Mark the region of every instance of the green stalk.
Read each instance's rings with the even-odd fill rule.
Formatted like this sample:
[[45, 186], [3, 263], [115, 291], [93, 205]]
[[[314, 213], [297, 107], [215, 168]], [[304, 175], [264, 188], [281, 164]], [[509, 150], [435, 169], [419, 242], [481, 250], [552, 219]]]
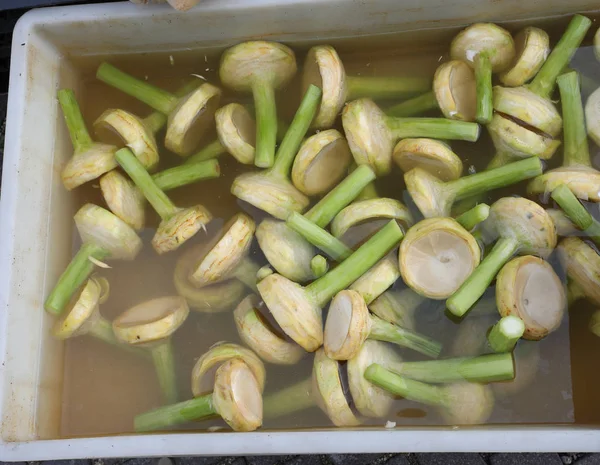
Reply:
[[364, 190], [369, 186], [376, 176], [372, 169], [367, 165], [360, 165], [306, 213], [304, 214], [305, 218], [322, 228], [328, 225], [339, 212], [348, 205]]
[[564, 167], [582, 166], [591, 167], [591, 163], [585, 121], [584, 112], [579, 84], [578, 75], [576, 71], [558, 76], [557, 81], [561, 98], [563, 121], [564, 153], [563, 164]]
[[263, 403], [263, 414], [265, 419], [275, 419], [293, 413], [297, 412], [316, 405], [316, 403], [312, 395], [312, 380], [309, 378], [279, 391], [264, 398]]
[[543, 170], [543, 166], [541, 160], [537, 157], [531, 157], [501, 167], [462, 177], [456, 180], [443, 183], [445, 193], [453, 193], [458, 200], [467, 197], [514, 184], [524, 180], [532, 178], [542, 174]]
[[154, 410], [137, 415], [134, 419], [134, 430], [139, 433], [160, 430], [173, 426], [188, 422], [197, 420], [215, 415], [217, 413], [213, 404], [212, 393], [197, 398], [158, 408]]
[[129, 176], [140, 190], [145, 197], [163, 220], [167, 219], [178, 211], [177, 207], [173, 204], [163, 191], [157, 186], [152, 177], [141, 163], [129, 149], [125, 148], [116, 151], [115, 158], [119, 164]]
[[413, 362], [400, 362], [387, 367], [393, 372], [411, 379], [428, 383], [448, 383], [462, 381], [467, 381], [485, 383], [510, 380], [514, 379], [515, 373], [513, 358], [511, 353], [502, 353], [498, 354], [491, 354], [474, 357], [466, 357], [437, 360]]
[[217, 139], [206, 146], [196, 153], [187, 158], [184, 162], [185, 165], [192, 164], [216, 158], [227, 152], [225, 148], [218, 139]]
[[488, 342], [492, 350], [497, 353], [512, 352], [518, 340], [523, 336], [525, 329], [525, 325], [522, 319], [512, 315], [509, 315], [502, 318], [494, 325], [488, 334]]
[[74, 93], [71, 89], [62, 89], [58, 91], [58, 98], [65, 120], [75, 153], [81, 152], [90, 146], [93, 142], [89, 133], [86, 127], [84, 119]]
[[476, 85], [476, 93], [477, 97], [476, 108], [476, 121], [482, 125], [486, 125], [490, 123], [493, 115], [492, 80], [492, 67], [490, 57], [487, 52], [482, 52], [477, 55], [474, 60]]
[[389, 392], [406, 399], [429, 405], [437, 405], [444, 406], [446, 398], [444, 388], [430, 385], [419, 381], [412, 380], [407, 377], [398, 375], [384, 368], [378, 364], [371, 364], [365, 371], [365, 377], [368, 381]]
[[99, 66], [95, 77], [107, 84], [118, 89], [131, 96], [145, 103], [161, 113], [168, 114], [175, 108], [179, 100], [176, 96], [170, 93], [141, 80], [135, 78], [105, 62]]
[[315, 277], [318, 278], [326, 274], [329, 270], [329, 266], [326, 258], [321, 255], [316, 255], [311, 259], [310, 266], [312, 272]]
[[584, 232], [600, 247], [600, 224], [587, 210], [578, 199], [566, 185], [562, 184], [552, 191], [551, 196], [564, 211], [568, 218], [580, 229]]
[[375, 99], [386, 99], [402, 97], [411, 94], [424, 92], [431, 89], [431, 80], [418, 77], [378, 77], [346, 76], [347, 96], [347, 101], [365, 97]]
[[568, 64], [585, 37], [586, 34], [591, 25], [591, 20], [585, 16], [579, 15], [575, 15], [570, 22], [565, 32], [544, 63], [542, 67], [528, 87], [533, 92], [545, 98], [550, 98], [554, 89], [557, 78]]
[[515, 238], [509, 237], [501, 237], [495, 244], [490, 252], [455, 293], [446, 301], [446, 305], [449, 311], [454, 315], [461, 318], [475, 303], [484, 293], [502, 267], [512, 256], [519, 249], [519, 242]]
[[370, 315], [371, 327], [369, 338], [376, 340], [394, 343], [402, 347], [408, 348], [433, 358], [437, 358], [441, 352], [442, 346], [439, 342], [414, 332], [405, 329], [383, 320], [374, 315]]
[[426, 137], [439, 139], [462, 140], [473, 142], [477, 141], [480, 133], [480, 126], [476, 123], [466, 122], [441, 118], [397, 118], [387, 117], [386, 122], [395, 140], [406, 138]]
[[216, 178], [220, 176], [220, 167], [217, 160], [209, 160], [189, 165], [185, 164], [168, 169], [162, 171], [152, 175], [152, 179], [158, 188], [163, 191], [171, 190], [182, 186], [191, 184], [198, 181]]
[[[312, 84], [307, 90], [285, 135], [277, 151], [276, 160], [271, 170], [272, 173], [283, 178], [288, 178], [295, 157], [306, 133], [318, 109], [320, 102], [322, 93], [321, 89]], [[257, 144], [256, 160], [258, 160], [258, 139]]]
[[456, 220], [460, 225], [468, 231], [472, 230], [480, 223], [486, 220], [489, 216], [490, 206], [484, 203], [481, 203], [457, 217]]
[[386, 111], [386, 115], [393, 117], [406, 117], [417, 116], [431, 110], [438, 109], [439, 107], [435, 93], [432, 90], [423, 94], [390, 107]]
[[98, 321], [95, 322], [93, 327], [90, 330], [88, 334], [108, 344], [136, 355], [150, 361], [152, 357], [147, 350], [137, 348], [127, 344], [124, 344], [117, 340], [112, 328], [112, 323], [101, 316]]
[[344, 289], [355, 281], [373, 266], [393, 248], [398, 244], [403, 237], [402, 231], [395, 220], [391, 220], [387, 225], [382, 228], [348, 258], [335, 268], [306, 287], [306, 289], [313, 297], [316, 303], [322, 307], [338, 292]]
[[166, 399], [167, 403], [171, 404], [177, 402], [178, 398], [177, 382], [175, 368], [175, 363], [172, 345], [170, 340], [168, 338], [167, 340], [152, 348], [151, 351], [152, 357], [161, 389]]
[[89, 277], [92, 273], [96, 265], [90, 261], [90, 257], [101, 261], [110, 255], [108, 251], [93, 243], [84, 243], [60, 277], [56, 285], [47, 298], [44, 305], [45, 310], [50, 313], [57, 316], [61, 314], [75, 293], [80, 287]]
[[342, 261], [349, 257], [352, 253], [352, 249], [348, 247], [341, 241], [325, 230], [316, 225], [305, 217], [296, 212], [292, 212], [287, 218], [286, 223], [289, 227], [300, 234], [309, 242], [320, 250], [326, 253], [329, 257], [338, 262]]
[[254, 97], [256, 124], [256, 138], [255, 165], [262, 168], [269, 168], [273, 165], [275, 158], [276, 137], [277, 129], [277, 120], [275, 90], [271, 85], [260, 82], [256, 82], [252, 87], [253, 99]]

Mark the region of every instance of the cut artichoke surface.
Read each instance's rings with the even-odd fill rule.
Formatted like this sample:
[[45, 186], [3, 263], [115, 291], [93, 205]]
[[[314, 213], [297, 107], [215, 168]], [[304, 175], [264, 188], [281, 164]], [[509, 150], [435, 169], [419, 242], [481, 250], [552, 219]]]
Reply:
[[511, 68], [500, 75], [500, 79], [503, 84], [510, 87], [516, 87], [521, 86], [532, 79], [536, 74], [544, 63], [550, 51], [549, 38], [548, 34], [541, 29], [534, 27], [526, 27], [518, 32], [514, 37], [516, 56]]
[[314, 274], [311, 268], [310, 263], [315, 254], [315, 248], [299, 234], [291, 229], [284, 222], [267, 219], [262, 221], [256, 230], [256, 237], [260, 247], [268, 261], [278, 273], [294, 281], [303, 283], [311, 280], [315, 278]]
[[508, 88], [499, 86], [495, 86], [493, 90], [494, 108], [496, 111], [515, 119], [538, 131], [551, 137], [556, 137], [560, 133], [562, 126], [562, 119], [554, 104], [549, 100], [534, 93], [525, 87]]
[[212, 126], [222, 93], [220, 89], [208, 83], [205, 83], [181, 99], [173, 111], [169, 114], [165, 142], [166, 149], [183, 156], [191, 155], [198, 146], [208, 128]]
[[245, 298], [236, 308], [234, 312], [234, 318], [237, 330], [241, 340], [259, 355], [265, 362], [282, 365], [295, 365], [306, 353], [303, 348], [293, 342], [287, 340], [272, 330], [270, 325], [265, 322], [258, 308], [260, 304], [258, 297], [251, 295]]
[[330, 128], [340, 112], [346, 100], [347, 89], [346, 88], [346, 76], [344, 67], [339, 56], [334, 48], [330, 46], [317, 46], [310, 49], [305, 59], [303, 77], [303, 88], [306, 90], [311, 83], [324, 90], [318, 113], [313, 122], [314, 128]]
[[230, 276], [247, 254], [254, 236], [255, 224], [251, 217], [241, 213], [236, 215], [226, 223], [222, 230], [211, 240], [206, 244], [202, 252], [198, 255], [196, 264], [190, 275], [190, 279], [197, 287], [220, 281]]
[[99, 306], [101, 302], [103, 291], [102, 286], [98, 280], [91, 277], [83, 286], [75, 296], [71, 300], [70, 304], [61, 317], [54, 325], [52, 330], [52, 334], [59, 339], [65, 339], [87, 333], [94, 323], [100, 319]]
[[110, 253], [111, 258], [129, 260], [133, 260], [142, 248], [142, 241], [132, 228], [116, 216], [107, 210], [98, 206], [88, 203], [81, 207], [75, 215], [74, 220], [80, 236], [83, 242], [92, 242], [97, 244]]
[[237, 358], [241, 359], [248, 367], [252, 372], [259, 386], [261, 391], [264, 389], [266, 374], [265, 368], [262, 362], [255, 353], [248, 349], [235, 343], [223, 342], [218, 342], [209, 348], [196, 362], [192, 370], [192, 379], [191, 386], [194, 398], [212, 392], [215, 381], [215, 376], [218, 368], [228, 361]]
[[346, 397], [342, 383], [340, 372], [340, 366], [338, 362], [327, 357], [321, 348], [315, 354], [314, 359], [312, 381], [313, 391], [317, 404], [336, 426], [356, 426], [360, 424], [360, 420], [355, 415], [352, 410]]
[[181, 209], [172, 216], [164, 220], [160, 223], [152, 240], [152, 244], [155, 250], [160, 254], [172, 251], [178, 248], [189, 239], [194, 236], [201, 230], [205, 230], [208, 223], [212, 220], [212, 216], [208, 210], [201, 205]]
[[554, 139], [549, 136], [536, 133], [520, 125], [514, 121], [498, 113], [495, 113], [490, 124], [487, 127], [495, 147], [498, 152], [506, 154], [512, 157], [523, 158], [537, 156], [542, 159], [548, 159], [552, 157], [561, 144], [560, 140]]
[[374, 385], [366, 380], [364, 376], [365, 371], [372, 363], [378, 363], [385, 367], [390, 367], [397, 363], [400, 363], [400, 358], [390, 346], [382, 342], [371, 340], [366, 340], [363, 344], [357, 355], [348, 361], [347, 366], [348, 378], [350, 391], [354, 405], [360, 414], [369, 417], [380, 418], [384, 417], [389, 413], [393, 406], [394, 396], [388, 392]]
[[68, 161], [61, 173], [63, 184], [69, 191], [87, 182], [95, 179], [112, 170], [118, 166], [114, 157], [117, 147], [108, 144], [95, 143], [88, 147], [81, 153], [79, 153]]
[[600, 257], [596, 251], [589, 245], [580, 239], [575, 237], [570, 237], [562, 240], [557, 248], [559, 254], [566, 269], [567, 274], [571, 280], [575, 283], [582, 293], [596, 305], [600, 305]]
[[524, 256], [513, 259], [505, 265], [497, 276], [496, 287], [496, 301], [500, 315], [504, 317], [510, 315], [518, 316], [525, 324], [524, 338], [532, 340], [539, 340], [556, 330], [561, 324], [567, 305], [566, 295], [563, 284], [552, 268], [549, 263], [540, 258], [532, 256]]
[[[152, 129], [146, 125], [142, 119], [127, 111], [120, 109], [108, 109], [97, 118], [94, 123], [94, 130], [97, 136], [102, 140], [109, 141], [118, 145], [124, 145], [130, 148], [134, 154], [147, 169], [151, 170], [155, 169], [159, 161], [159, 153], [155, 138]], [[119, 140], [114, 140], [116, 135]]]
[[262, 386], [255, 376], [253, 371], [241, 358], [233, 358], [223, 363], [216, 371], [214, 388], [212, 396], [212, 400], [215, 409], [234, 431], [254, 431], [262, 425]]
[[219, 73], [222, 84], [236, 91], [252, 91], [256, 110], [256, 140], [255, 163], [258, 167], [268, 168], [272, 166], [274, 161], [277, 127], [277, 121], [275, 95], [275, 90], [288, 82], [295, 75], [297, 68], [294, 52], [288, 47], [279, 43], [263, 41], [249, 41], [234, 46], [226, 50], [221, 57]]
[[278, 178], [267, 176], [263, 173], [246, 173], [239, 176], [233, 181], [231, 189], [232, 194], [241, 199], [267, 212], [277, 218], [282, 219], [286, 219], [290, 211], [296, 211], [300, 212], [304, 211], [309, 204], [309, 199], [286, 179]]
[[344, 177], [352, 160], [352, 156], [347, 142], [340, 132], [334, 129], [330, 129], [318, 133], [305, 140], [295, 158], [292, 170], [291, 177], [295, 187], [306, 195], [311, 196], [327, 193]]
[[471, 67], [461, 60], [453, 60], [439, 66], [434, 76], [433, 87], [437, 101], [442, 112], [447, 118], [475, 122], [476, 102], [476, 90], [475, 75]]
[[440, 141], [425, 138], [413, 139], [408, 138], [400, 141], [395, 147], [393, 153], [393, 158], [396, 163], [405, 173], [416, 167], [422, 168], [442, 180], [447, 181], [457, 179], [461, 176], [463, 168], [462, 160], [454, 153], [448, 145]]
[[456, 291], [479, 264], [481, 253], [478, 243], [471, 235], [454, 220], [450, 218], [436, 218], [424, 220], [418, 223], [409, 230], [400, 247], [399, 254], [400, 272], [405, 283], [416, 292], [424, 297], [441, 300], [447, 298]]
[[331, 225], [332, 234], [339, 238], [345, 234], [353, 227], [374, 220], [383, 219], [381, 220], [393, 219], [397, 221], [405, 227], [410, 227], [413, 223], [413, 218], [408, 208], [401, 202], [397, 200], [388, 198], [377, 198], [354, 202], [345, 208], [336, 215]]
[[559, 186], [565, 184], [579, 199], [597, 202], [600, 202], [600, 172], [591, 167], [582, 166], [559, 167], [535, 178], [528, 184], [527, 189], [529, 194], [547, 194], [551, 192]]
[[491, 65], [493, 73], [498, 73], [507, 69], [513, 61], [515, 56], [515, 50], [513, 38], [508, 31], [492, 23], [477, 23], [468, 27], [459, 33], [453, 40], [450, 47], [452, 60], [461, 60], [473, 66], [477, 56], [483, 52], [489, 52]]
[[141, 193], [132, 182], [117, 170], [113, 170], [100, 178], [99, 184], [105, 201], [107, 205], [114, 214], [137, 231], [144, 227], [145, 219], [145, 199]]
[[183, 323], [189, 314], [189, 308], [184, 298], [179, 296], [168, 296], [147, 301], [130, 308], [123, 313], [113, 321], [113, 330], [120, 341], [133, 345], [145, 345], [154, 343], [165, 339], [172, 335]]
[[370, 318], [367, 306], [361, 295], [355, 291], [345, 290], [337, 294], [330, 305], [329, 311], [324, 330], [324, 346], [325, 354], [330, 358], [337, 360], [348, 360], [354, 357], [358, 352], [369, 335], [370, 329]]
[[217, 133], [220, 142], [233, 157], [239, 162], [243, 164], [253, 164], [255, 156], [256, 132], [256, 125], [254, 120], [248, 111], [243, 105], [236, 103], [231, 103], [217, 110], [215, 114]]

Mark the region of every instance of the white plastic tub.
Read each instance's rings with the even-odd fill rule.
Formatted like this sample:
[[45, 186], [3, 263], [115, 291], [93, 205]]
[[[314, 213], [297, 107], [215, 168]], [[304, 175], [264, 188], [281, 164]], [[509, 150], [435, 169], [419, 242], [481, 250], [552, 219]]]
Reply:
[[50, 319], [42, 310], [43, 299], [69, 259], [73, 197], [63, 189], [57, 172], [72, 149], [60, 119], [55, 91], [60, 87], [78, 87], [78, 73], [67, 58], [162, 50], [179, 50], [191, 47], [222, 47], [250, 38], [264, 37], [289, 43], [317, 40], [323, 42], [342, 37], [461, 25], [484, 20], [516, 20], [594, 10], [599, 5], [593, 0], [556, 0], [534, 1], [512, 0], [238, 0], [205, 0], [199, 7], [183, 15], [166, 6], [140, 7], [128, 3], [52, 8], [30, 12], [20, 20], [14, 32], [0, 218], [0, 461], [10, 461], [89, 457], [322, 453], [336, 452], [457, 451], [600, 451], [600, 429], [568, 427], [513, 427], [400, 429], [336, 430], [300, 432], [213, 433], [131, 436], [56, 440], [60, 419], [63, 346], [49, 336]]

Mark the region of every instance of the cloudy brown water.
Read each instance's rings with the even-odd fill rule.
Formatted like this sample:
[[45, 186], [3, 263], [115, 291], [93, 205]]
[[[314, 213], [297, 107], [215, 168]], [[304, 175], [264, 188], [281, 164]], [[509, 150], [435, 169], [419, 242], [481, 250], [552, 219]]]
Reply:
[[[569, 312], [559, 330], [538, 343], [521, 341], [517, 354], [517, 367], [533, 351], [537, 357], [530, 364], [536, 372], [530, 384], [517, 394], [497, 394], [495, 408], [489, 423], [555, 424], [559, 423], [600, 424], [600, 398], [597, 393], [600, 377], [596, 354], [600, 353], [600, 340], [586, 328], [593, 309], [587, 302], [579, 301]], [[151, 363], [85, 336], [66, 341], [60, 435], [66, 437], [132, 433], [134, 416], [161, 405], [161, 394]], [[110, 320], [137, 303], [157, 297], [177, 294], [172, 279], [176, 260], [196, 244], [210, 239], [236, 212], [245, 211], [258, 220], [265, 215], [230, 195], [229, 188], [234, 177], [254, 168], [240, 165], [228, 154], [219, 158], [222, 171], [220, 178], [177, 189], [168, 194], [177, 205], [186, 206], [200, 203], [210, 210], [215, 218], [208, 227], [208, 234], [200, 234], [176, 251], [159, 257], [149, 244], [159, 219], [148, 207], [147, 218], [148, 229], [143, 231], [144, 249], [134, 262], [112, 262], [113, 268], [100, 271], [111, 282], [111, 296], [101, 307], [102, 314]], [[447, 59], [447, 49], [456, 29], [330, 41], [338, 50], [349, 75], [414, 75], [431, 76], [440, 62]], [[149, 82], [174, 90], [195, 73], [218, 85], [216, 72], [220, 50], [192, 50], [171, 54], [150, 55], [106, 57], [111, 63]], [[190, 375], [194, 362], [213, 344], [219, 341], [240, 342], [232, 317], [232, 309], [223, 313], [205, 314], [192, 311], [187, 321], [173, 336], [181, 401], [191, 398]], [[144, 117], [151, 111], [148, 107], [94, 79], [93, 70], [100, 60], [87, 58], [75, 64], [83, 69], [82, 105], [89, 126], [106, 108], [122, 108]], [[417, 330], [444, 343], [442, 357], [449, 355], [462, 326], [444, 316], [443, 302], [427, 301], [416, 311]], [[388, 418], [366, 420], [366, 425], [383, 426], [387, 420], [396, 422], [399, 427], [444, 425], [436, 409], [398, 398]], [[289, 367], [267, 365], [266, 395], [310, 376], [313, 355], [307, 354], [299, 364]], [[483, 169], [495, 152], [484, 130], [479, 143], [451, 142], [452, 148], [464, 160], [465, 172]], [[331, 428], [330, 420], [315, 407], [274, 421], [265, 418], [263, 429]], [[278, 113], [289, 122], [300, 99], [298, 78], [278, 94]], [[390, 175], [376, 181], [379, 194], [407, 201], [401, 172], [395, 167]], [[590, 47], [584, 47], [576, 55], [572, 65], [590, 76], [600, 76], [600, 70]], [[97, 183], [91, 183], [73, 193], [81, 204], [88, 201], [104, 206]], [[540, 25], [550, 32], [555, 40], [563, 30], [568, 17], [556, 20], [528, 21], [526, 25]], [[204, 430], [225, 425], [220, 419], [181, 425], [180, 430]], [[160, 170], [175, 165], [182, 159], [161, 147]], [[495, 192], [488, 203], [501, 196], [523, 194], [525, 183]], [[482, 344], [487, 330], [498, 316], [471, 316], [480, 320]], [[315, 42], [290, 45], [297, 51], [297, 60], [300, 68], [308, 46]], [[223, 103], [234, 101], [248, 102], [250, 97], [225, 91]], [[267, 263], [255, 243], [250, 257], [261, 264]], [[397, 349], [406, 360], [419, 360], [418, 354]], [[563, 155], [558, 151], [549, 167], [559, 165]], [[506, 24], [513, 33], [526, 23]], [[215, 139], [214, 131], [207, 134], [204, 144]], [[598, 162], [597, 147], [591, 146], [592, 156]], [[162, 144], [164, 130], [156, 139]], [[74, 248], [79, 245], [74, 232]], [[404, 287], [400, 280], [394, 287]], [[494, 296], [491, 288], [487, 297]]]

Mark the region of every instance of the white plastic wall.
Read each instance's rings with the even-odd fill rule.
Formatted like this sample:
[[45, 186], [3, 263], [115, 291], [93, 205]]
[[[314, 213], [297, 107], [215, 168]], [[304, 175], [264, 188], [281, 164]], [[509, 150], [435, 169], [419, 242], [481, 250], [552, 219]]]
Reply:
[[47, 441], [57, 435], [59, 425], [63, 347], [49, 336], [50, 319], [43, 313], [43, 300], [71, 256], [73, 201], [60, 182], [59, 169], [72, 150], [58, 111], [55, 91], [60, 87], [77, 87], [78, 77], [68, 58], [138, 52], [222, 47], [250, 38], [263, 38], [287, 42], [333, 41], [337, 38], [455, 26], [486, 20], [503, 21], [588, 11], [599, 7], [593, 0], [453, 0], [206, 0], [189, 13], [179, 13], [166, 6], [139, 6], [127, 3], [51, 8], [30, 12], [19, 21], [14, 34], [0, 214], [0, 403], [1, 432], [0, 461], [112, 456], [279, 453], [367, 452], [382, 451], [570, 450], [600, 451], [600, 430], [550, 427], [433, 429], [423, 430], [396, 429], [279, 433], [261, 432], [245, 434], [219, 433], [157, 435]]

